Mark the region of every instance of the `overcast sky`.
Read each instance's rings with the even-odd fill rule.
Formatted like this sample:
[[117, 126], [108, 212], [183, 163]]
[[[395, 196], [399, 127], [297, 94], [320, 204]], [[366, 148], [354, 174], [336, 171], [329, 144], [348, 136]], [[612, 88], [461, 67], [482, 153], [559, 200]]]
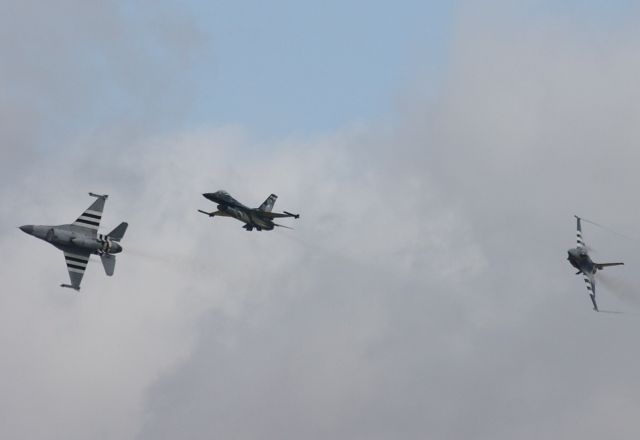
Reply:
[[[583, 232], [598, 262], [625, 260], [626, 266], [608, 269], [597, 282], [600, 308], [625, 314], [594, 314], [582, 280], [566, 262], [566, 250], [575, 245], [575, 213], [639, 239], [635, 189], [639, 187], [640, 141], [640, 8], [632, 2], [563, 1], [413, 2], [258, 2], [84, 1], [66, 0], [54, 4], [36, 1], [0, 2], [0, 242], [5, 257], [0, 268], [0, 437], [38, 439], [498, 439], [627, 439], [639, 436], [640, 387], [638, 243], [587, 224]], [[78, 293], [57, 287], [68, 278], [61, 252], [17, 230], [21, 224], [59, 224], [73, 221], [91, 202], [87, 191], [109, 193], [101, 233], [126, 220], [130, 224], [113, 278], [108, 278], [94, 256]], [[257, 206], [272, 192], [279, 196], [275, 209], [302, 213], [300, 220], [282, 220], [296, 229], [246, 233], [235, 220], [200, 216], [195, 210], [213, 208], [200, 194], [224, 188], [248, 205]]]

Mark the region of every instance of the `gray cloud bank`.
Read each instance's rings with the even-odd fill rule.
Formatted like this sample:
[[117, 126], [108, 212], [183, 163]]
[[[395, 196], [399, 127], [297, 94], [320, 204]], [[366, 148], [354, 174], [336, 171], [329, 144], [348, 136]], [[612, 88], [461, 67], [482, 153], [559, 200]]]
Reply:
[[[638, 220], [630, 189], [637, 186], [638, 140], [637, 35], [626, 32], [584, 37], [574, 27], [524, 26], [514, 39], [500, 22], [478, 26], [469, 19], [456, 42], [446, 89], [438, 98], [403, 108], [404, 117], [390, 132], [353, 136], [337, 148], [348, 180], [339, 180], [321, 160], [294, 162], [289, 169], [304, 168], [303, 176], [288, 176], [297, 195], [281, 200], [303, 208], [302, 228], [289, 236], [305, 239], [294, 258], [264, 280], [262, 267], [253, 267], [262, 283], [239, 286], [236, 294], [252, 299], [231, 319], [215, 310], [201, 318], [195, 348], [189, 359], [151, 386], [142, 438], [205, 438], [210, 435], [246, 439], [269, 438], [595, 438], [627, 438], [639, 433], [633, 415], [638, 411], [638, 355], [633, 347], [638, 323], [634, 301], [618, 300], [603, 284], [599, 296], [604, 309], [625, 310], [627, 315], [594, 315], [581, 282], [566, 264], [564, 250], [573, 244], [573, 214], [591, 215], [629, 232]], [[597, 259], [624, 258], [629, 267], [609, 275], [636, 284], [634, 244], [589, 227], [585, 233], [599, 251]], [[287, 256], [289, 243], [280, 238], [273, 252]], [[322, 144], [323, 155], [335, 155], [335, 139]], [[327, 198], [316, 193], [335, 187], [340, 187]], [[305, 228], [330, 229], [326, 236]]]
[[[602, 308], [627, 311], [626, 315], [597, 315], [591, 312], [584, 287], [565, 262], [565, 249], [573, 245], [573, 213], [580, 213], [632, 234], [638, 219], [631, 190], [638, 186], [639, 98], [638, 34], [626, 30], [604, 35], [582, 34], [579, 28], [536, 23], [514, 32], [506, 23], [470, 14], [461, 18], [446, 84], [439, 96], [428, 99], [412, 97], [399, 101], [398, 118], [391, 127], [363, 126], [313, 140], [258, 142], [240, 128], [209, 128], [194, 132], [153, 135], [155, 128], [125, 144], [90, 133], [57, 156], [27, 166], [7, 153], [24, 170], [13, 184], [2, 189], [2, 246], [9, 258], [0, 268], [5, 285], [0, 296], [0, 338], [4, 353], [0, 383], [0, 431], [5, 438], [82, 438], [391, 439], [632, 438], [640, 432], [634, 417], [638, 410], [637, 295], [615, 296], [603, 285], [599, 292]], [[88, 270], [81, 295], [71, 295], [55, 286], [66, 277], [61, 257], [13, 227], [25, 222], [62, 223], [85, 208], [84, 189], [110, 192], [104, 228], [126, 219], [132, 224], [114, 278], [105, 278], [96, 260]], [[223, 187], [256, 206], [272, 191], [280, 196], [277, 207], [303, 213], [294, 230], [249, 234], [229, 219], [208, 219], [194, 212], [208, 203], [198, 194]], [[628, 265], [609, 274], [625, 287], [636, 285], [634, 245], [595, 228], [585, 228], [585, 238], [598, 249], [597, 259], [622, 258]], [[96, 165], [93, 156], [109, 143], [112, 153]], [[70, 159], [89, 139], [89, 151]]]

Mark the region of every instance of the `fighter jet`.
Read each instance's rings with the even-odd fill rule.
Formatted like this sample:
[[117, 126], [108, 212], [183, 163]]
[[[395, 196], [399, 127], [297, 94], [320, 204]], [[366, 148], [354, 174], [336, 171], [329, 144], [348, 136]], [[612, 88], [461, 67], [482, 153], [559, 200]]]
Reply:
[[588, 253], [588, 249], [583, 240], [581, 228], [581, 219], [577, 216], [575, 216], [577, 220], [577, 247], [572, 249], [568, 250], [568, 260], [572, 266], [579, 270], [576, 275], [582, 274], [593, 305], [593, 310], [599, 312], [596, 300], [596, 290], [595, 275], [597, 271], [609, 266], [616, 266], [625, 264], [623, 263], [596, 263], [592, 261]]
[[246, 206], [239, 202], [231, 196], [225, 191], [221, 190], [213, 193], [204, 193], [203, 196], [208, 199], [217, 204], [217, 211], [209, 212], [198, 210], [198, 211], [211, 217], [217, 216], [228, 217], [232, 217], [246, 224], [242, 227], [248, 231], [252, 231], [254, 228], [259, 231], [266, 230], [271, 230], [275, 227], [287, 227], [273, 222], [273, 219], [288, 217], [299, 218], [299, 214], [293, 214], [286, 211], [282, 213], [277, 213], [271, 212], [277, 198], [276, 194], [272, 194], [257, 208], [251, 208]]
[[71, 284], [61, 284], [61, 287], [72, 288], [79, 292], [82, 279], [91, 254], [95, 254], [100, 256], [107, 276], [113, 276], [116, 260], [115, 254], [122, 252], [122, 247], [119, 243], [127, 230], [128, 224], [123, 222], [107, 235], [97, 234], [105, 202], [108, 196], [89, 193], [90, 196], [98, 198], [73, 223], [56, 226], [32, 225], [26, 225], [19, 227], [23, 232], [50, 243], [64, 253]]

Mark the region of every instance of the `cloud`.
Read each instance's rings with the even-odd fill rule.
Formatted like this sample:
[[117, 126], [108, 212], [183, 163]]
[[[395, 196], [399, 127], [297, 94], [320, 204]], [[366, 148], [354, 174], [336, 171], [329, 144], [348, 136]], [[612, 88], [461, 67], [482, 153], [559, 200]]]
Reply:
[[[489, 20], [467, 27], [463, 21], [453, 52], [447, 86], [436, 100], [406, 100], [399, 123], [390, 130], [367, 127], [344, 138], [319, 141], [320, 148], [300, 147], [277, 158], [259, 158], [262, 170], [279, 169], [279, 173], [256, 175], [244, 169], [251, 182], [269, 181], [275, 187], [283, 174], [289, 194], [278, 201], [299, 207], [303, 214], [299, 229], [268, 243], [281, 263], [253, 261], [265, 249], [254, 243], [234, 263], [243, 266], [243, 279], [235, 279], [233, 293], [243, 300], [231, 314], [216, 308], [201, 318], [192, 355], [151, 386], [142, 438], [206, 438], [212, 435], [236, 438], [478, 438], [603, 437], [627, 438], [638, 433], [631, 416], [638, 408], [633, 331], [638, 325], [632, 315], [594, 315], [582, 285], [565, 262], [565, 249], [573, 246], [573, 214], [591, 215], [616, 227], [628, 227], [638, 221], [627, 191], [637, 185], [637, 76], [639, 67], [632, 56], [640, 42], [633, 31], [623, 30], [600, 40], [582, 36], [578, 27], [557, 28], [541, 23], [523, 27], [515, 39], [506, 24]], [[584, 235], [605, 254], [634, 264], [633, 245], [591, 228]], [[602, 307], [635, 310], [632, 303], [618, 303], [605, 286], [598, 287]], [[218, 274], [224, 280], [239, 269], [231, 265]], [[616, 276], [635, 281], [634, 273], [619, 271]], [[329, 166], [326, 158], [339, 158]]]
[[[1, 436], [8, 438], [130, 438], [140, 422], [134, 417], [142, 388], [154, 370], [150, 367], [183, 355], [188, 347], [181, 348], [185, 331], [165, 320], [159, 328], [150, 323], [159, 323], [164, 312], [161, 295], [155, 296], [153, 312], [139, 314], [141, 303], [133, 290], [122, 290], [123, 296], [68, 295], [56, 286], [68, 278], [60, 253], [24, 236], [15, 226], [27, 223], [65, 224], [90, 204], [86, 191], [115, 190], [107, 206], [104, 227], [111, 227], [124, 217], [118, 210], [118, 193], [134, 190], [136, 174], [119, 171], [120, 154], [138, 140], [157, 133], [169, 118], [175, 128], [192, 103], [194, 90], [188, 83], [197, 59], [204, 49], [199, 30], [188, 14], [157, 1], [145, 14], [118, 1], [92, 4], [70, 0], [48, 4], [28, 1], [1, 6], [0, 24], [2, 60], [0, 106], [0, 200], [0, 241], [6, 257], [0, 271], [4, 279], [0, 296], [3, 357], [0, 387]], [[103, 294], [116, 286], [104, 277], [100, 264], [92, 263], [85, 280]], [[171, 356], [156, 349], [166, 344], [173, 345]], [[125, 273], [126, 262], [120, 259], [116, 271]], [[176, 336], [181, 344], [170, 343]]]
[[[199, 59], [209, 52], [202, 33], [187, 10], [175, 8], [165, 1], [128, 3], [108, 0], [95, 5], [75, 0], [64, 0], [53, 5], [30, 1], [4, 5], [0, 20], [0, 49], [4, 55], [0, 76], [3, 92], [0, 98], [0, 129], [2, 133], [2, 179], [11, 182], [20, 177], [24, 168], [50, 160], [53, 156], [79, 154], [69, 150], [66, 145], [73, 142], [84, 143], [81, 152], [105, 155], [112, 147], [159, 131], [168, 120], [176, 128], [192, 106], [197, 90], [191, 81]], [[95, 150], [86, 144], [100, 138], [102, 150]]]
[[[590, 311], [587, 294], [565, 261], [565, 249], [573, 245], [574, 212], [629, 232], [637, 221], [628, 190], [637, 186], [637, 65], [633, 56], [640, 41], [633, 31], [621, 30], [596, 43], [573, 28], [550, 28], [543, 23], [522, 27], [516, 36], [507, 24], [487, 17], [476, 23], [462, 16], [452, 52], [448, 81], [437, 98], [403, 98], [394, 125], [365, 124], [312, 139], [257, 140], [243, 127], [162, 130], [163, 111], [132, 131], [108, 127], [69, 137], [68, 148], [33, 162], [12, 150], [7, 168], [20, 177], [2, 190], [2, 246], [9, 258], [0, 268], [5, 287], [0, 298], [0, 342], [6, 354], [0, 378], [1, 433], [7, 438], [274, 438], [538, 438], [543, 437], [628, 438], [638, 434], [632, 415], [638, 411], [635, 339], [638, 324], [633, 315], [597, 315]], [[113, 279], [105, 277], [97, 260], [90, 265], [79, 296], [56, 287], [67, 278], [59, 253], [14, 229], [19, 223], [64, 223], [87, 206], [89, 190], [110, 193], [102, 228], [127, 220], [130, 225]], [[280, 195], [276, 207], [302, 213], [294, 229], [248, 234], [230, 219], [209, 219], [195, 212], [209, 203], [199, 194], [224, 187], [249, 205], [259, 205], [270, 192]], [[590, 227], [584, 237], [599, 250], [598, 259], [622, 258], [631, 268], [637, 259], [633, 245]], [[602, 306], [635, 311], [633, 301], [618, 303], [603, 285], [599, 293]], [[136, 93], [137, 78], [124, 93], [144, 107], [146, 93]], [[152, 72], [157, 65], [154, 57], [131, 70]], [[618, 272], [621, 282], [636, 282], [626, 266]], [[154, 96], [164, 82], [160, 80], [146, 90]], [[37, 139], [51, 132], [43, 121]], [[36, 153], [43, 147], [32, 139], [28, 143]]]

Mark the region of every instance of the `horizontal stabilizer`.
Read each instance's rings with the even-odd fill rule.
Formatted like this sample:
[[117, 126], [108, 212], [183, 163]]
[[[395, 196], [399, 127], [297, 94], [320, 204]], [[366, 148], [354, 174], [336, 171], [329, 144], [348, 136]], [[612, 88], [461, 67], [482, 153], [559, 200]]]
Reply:
[[220, 212], [218, 211], [208, 212], [199, 209], [198, 212], [208, 215], [209, 217], [213, 217]]
[[107, 235], [111, 240], [116, 241], [121, 241], [126, 231], [129, 223], [123, 222], [119, 225], [112, 231]]
[[116, 261], [116, 257], [114, 255], [110, 254], [102, 254], [101, 257], [105, 272], [107, 276], [112, 276], [114, 273]]
[[598, 270], [601, 270], [606, 267], [615, 266], [624, 265], [624, 263], [620, 262], [616, 263], [597, 263], [595, 264]]

